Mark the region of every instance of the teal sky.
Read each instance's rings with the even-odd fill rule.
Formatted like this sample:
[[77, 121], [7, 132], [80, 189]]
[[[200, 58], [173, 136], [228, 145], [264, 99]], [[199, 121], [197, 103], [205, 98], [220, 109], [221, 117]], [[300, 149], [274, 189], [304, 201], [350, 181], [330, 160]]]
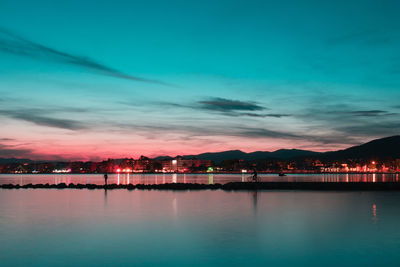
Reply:
[[400, 36], [399, 1], [221, 1], [36, 1], [0, 0], [0, 157], [27, 157], [41, 159], [100, 159], [110, 157], [170, 155], [237, 149], [248, 151], [288, 148], [310, 149], [320, 151], [343, 148], [376, 138], [400, 134]]

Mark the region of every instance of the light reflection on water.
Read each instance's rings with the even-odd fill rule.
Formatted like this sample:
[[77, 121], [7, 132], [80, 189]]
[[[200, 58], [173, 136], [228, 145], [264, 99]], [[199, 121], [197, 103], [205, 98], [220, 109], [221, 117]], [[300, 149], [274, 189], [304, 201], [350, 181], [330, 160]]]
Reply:
[[372, 206], [372, 212], [373, 222], [376, 223], [377, 219], [377, 208], [375, 202]]
[[397, 266], [400, 259], [400, 230], [400, 194], [391, 192], [243, 192], [203, 191], [178, 192], [174, 191], [78, 190], [10, 190], [0, 189], [0, 266], [189, 266], [391, 266]]
[[[149, 184], [172, 183], [197, 183], [208, 184], [219, 183], [223, 184], [229, 182], [243, 182], [248, 180], [249, 174], [169, 174], [109, 174], [108, 184]], [[297, 182], [301, 181], [310, 182], [394, 182], [399, 182], [399, 174], [288, 174], [287, 176], [281, 177], [275, 174], [261, 174], [259, 177], [261, 181], [276, 181]], [[104, 179], [103, 174], [0, 174], [0, 184], [6, 184], [10, 183], [15, 184], [46, 184], [73, 183], [90, 184], [104, 184]]]

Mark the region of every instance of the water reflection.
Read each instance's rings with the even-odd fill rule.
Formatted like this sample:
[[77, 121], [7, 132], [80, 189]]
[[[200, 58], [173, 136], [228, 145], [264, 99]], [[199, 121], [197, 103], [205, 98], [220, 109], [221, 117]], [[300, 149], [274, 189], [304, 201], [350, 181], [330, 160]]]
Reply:
[[[119, 174], [109, 174], [108, 184], [149, 184], [172, 183], [198, 183], [209, 184], [235, 182], [246, 182], [246, 174], [217, 174], [213, 173], [207, 174], [181, 174], [177, 173], [169, 174], [148, 174], [123, 173]], [[266, 182], [270, 181], [299, 182], [400, 182], [399, 178], [399, 174], [346, 174], [289, 174], [283, 178], [275, 174], [260, 174], [260, 179]], [[0, 174], [0, 184], [37, 184], [57, 184], [64, 183], [68, 184], [72, 183], [77, 184], [77, 183], [86, 184], [90, 183], [104, 185], [104, 179], [103, 174]]]
[[[133, 258], [137, 266], [158, 266], [161, 262], [171, 266], [191, 266], [195, 260], [195, 266], [337, 266], [397, 266], [400, 260], [399, 233], [399, 219], [400, 195], [386, 192], [366, 192], [361, 194], [357, 192], [237, 192], [233, 193], [217, 190], [177, 192], [164, 191], [92, 190], [40, 190], [0, 190], [0, 236], [1, 266], [126, 266], [132, 264]], [[141, 174], [138, 179], [155, 179]], [[121, 184], [127, 176], [121, 174]], [[379, 219], [379, 227], [373, 223]], [[178, 181], [184, 177], [178, 175]], [[240, 174], [236, 180], [242, 180]], [[131, 182], [134, 175], [130, 174]]]
[[104, 205], [106, 208], [107, 204], [107, 190], [105, 187], [104, 192]]
[[258, 191], [256, 191], [258, 190], [254, 191], [250, 194], [252, 194], [253, 206], [254, 215], [257, 215], [257, 211], [258, 199]]
[[177, 199], [175, 196], [172, 201], [172, 206], [174, 217], [176, 218], [178, 213], [177, 200]]

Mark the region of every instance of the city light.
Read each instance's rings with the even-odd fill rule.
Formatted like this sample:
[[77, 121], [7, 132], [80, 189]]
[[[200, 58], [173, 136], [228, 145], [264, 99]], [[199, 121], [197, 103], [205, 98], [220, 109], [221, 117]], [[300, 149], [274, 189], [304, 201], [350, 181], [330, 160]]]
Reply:
[[[117, 173], [155, 173], [159, 172], [166, 173], [209, 173], [228, 172], [245, 174], [250, 172], [250, 166], [254, 166], [255, 162], [250, 160], [238, 160], [226, 161], [222, 163], [216, 163], [209, 160], [202, 160], [194, 158], [189, 159], [181, 157], [173, 159], [164, 159], [158, 160], [147, 158], [131, 159], [124, 159], [117, 163], [112, 160], [97, 162], [82, 162], [78, 161], [66, 162], [38, 162], [26, 163], [0, 164], [0, 173], [16, 173], [20, 174], [27, 173], [106, 173], [112, 172]], [[257, 171], [262, 172], [273, 172], [282, 171], [296, 173], [400, 173], [400, 158], [386, 160], [377, 158], [374, 160], [361, 160], [347, 159], [332, 161], [327, 161], [319, 159], [291, 159], [287, 160], [283, 159], [266, 159], [257, 167]]]
[[69, 169], [57, 169], [53, 170], [53, 173], [69, 173], [73, 170]]

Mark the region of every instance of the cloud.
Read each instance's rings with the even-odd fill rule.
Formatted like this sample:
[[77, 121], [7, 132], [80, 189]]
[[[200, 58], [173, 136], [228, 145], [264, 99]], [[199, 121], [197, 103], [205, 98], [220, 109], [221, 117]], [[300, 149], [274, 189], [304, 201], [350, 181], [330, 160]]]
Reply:
[[[244, 101], [234, 100], [222, 98], [209, 98], [207, 99], [188, 104], [175, 103], [167, 102], [156, 103], [157, 106], [162, 105], [165, 107], [178, 108], [182, 108], [191, 109], [199, 111], [210, 111], [214, 113], [216, 112], [220, 114], [225, 116], [238, 117], [243, 116], [264, 118], [266, 117], [279, 118], [291, 116], [291, 114], [275, 113], [260, 113], [260, 111], [269, 110], [267, 107], [262, 106], [256, 102], [252, 101]], [[125, 103], [129, 105], [131, 104]]]
[[370, 121], [370, 122], [354, 124], [352, 125], [342, 125], [337, 127], [337, 130], [348, 134], [349, 135], [373, 136], [378, 137], [385, 137], [393, 135], [398, 135], [400, 131], [400, 124], [398, 121], [378, 122], [374, 121]]
[[40, 114], [49, 114], [48, 110], [38, 111], [40, 110], [32, 110], [26, 109], [28, 110], [0, 110], [0, 116], [3, 116], [19, 120], [25, 121], [36, 124], [36, 125], [45, 126], [64, 129], [71, 130], [77, 130], [86, 129], [87, 127], [81, 123], [77, 121], [66, 119], [54, 118], [42, 115]]
[[291, 114], [287, 114], [271, 113], [264, 114], [252, 113], [237, 113], [242, 116], [259, 117], [263, 118], [268, 117], [279, 118], [292, 116]]
[[231, 125], [225, 125], [222, 127], [204, 127], [188, 125], [182, 125], [176, 124], [172, 125], [162, 124], [153, 125], [147, 124], [115, 124], [112, 130], [119, 129], [116, 131], [126, 131], [130, 133], [134, 130], [135, 134], [141, 135], [148, 138], [152, 133], [157, 137], [161, 135], [169, 134], [173, 135], [179, 134], [179, 140], [190, 140], [195, 137], [213, 137], [217, 136], [228, 137], [236, 137], [254, 139], [275, 139], [294, 140], [311, 142], [321, 144], [348, 144], [352, 145], [360, 143], [357, 138], [338, 132], [334, 134], [306, 134], [303, 132], [296, 132], [282, 131], [260, 127], [254, 127]]
[[13, 141], [16, 139], [8, 138], [0, 138], [0, 141]]
[[89, 70], [109, 76], [128, 80], [166, 85], [169, 86], [169, 84], [160, 81], [142, 78], [127, 74], [89, 58], [71, 54], [46, 46], [45, 45], [28, 40], [18, 35], [0, 27], [0, 51], [11, 54], [38, 59], [38, 60], [49, 61], [78, 66]]
[[200, 107], [204, 109], [224, 112], [237, 111], [260, 111], [266, 109], [255, 102], [249, 102], [243, 101], [233, 100], [222, 98], [210, 98], [212, 99], [199, 101], [196, 103], [200, 104]]
[[11, 147], [0, 143], [0, 158], [20, 158], [29, 157], [34, 155], [32, 150], [30, 149], [23, 149], [13, 148]]
[[321, 132], [332, 133], [330, 138], [335, 139], [337, 138], [339, 142], [342, 137], [352, 140], [365, 140], [366, 137], [371, 138], [379, 138], [397, 134], [400, 132], [399, 113], [393, 112], [388, 108], [388, 110], [374, 109], [369, 110], [367, 109], [357, 108], [357, 102], [351, 100], [351, 104], [330, 104], [310, 103], [310, 107], [297, 113], [294, 115], [296, 119], [300, 119], [309, 125], [307, 129], [311, 132]]
[[[34, 150], [29, 148], [21, 148], [20, 145], [7, 145], [0, 143], [0, 158], [17, 158], [21, 159], [42, 160], [49, 160], [66, 161], [67, 159], [63, 157], [56, 155], [49, 155], [38, 153]], [[25, 146], [28, 144], [24, 144]]]
[[283, 131], [270, 130], [265, 128], [249, 127], [239, 127], [238, 130], [240, 131], [235, 131], [235, 129], [232, 129], [233, 135], [237, 136], [255, 138], [272, 138], [276, 139], [297, 140], [312, 142], [316, 142], [322, 144], [353, 144], [358, 141], [350, 136], [340, 134], [332, 135], [333, 134], [327, 135], [321, 134], [315, 135], [307, 134], [300, 132], [295, 133]]
[[213, 98], [197, 102], [197, 105], [193, 105], [194, 108], [198, 109], [211, 111], [215, 112], [219, 112], [224, 115], [228, 116], [237, 117], [243, 116], [263, 118], [270, 117], [275, 118], [279, 118], [291, 116], [291, 114], [275, 113], [260, 113], [260, 111], [268, 110], [268, 108], [262, 106], [256, 102], [252, 101], [243, 101], [233, 100], [221, 98]]
[[239, 127], [237, 132], [236, 133], [236, 135], [253, 138], [266, 138], [264, 137], [273, 138], [277, 138], [288, 139], [286, 138], [293, 139], [299, 139], [299, 138], [303, 139], [304, 137], [299, 135], [286, 132], [278, 131], [271, 130], [263, 128]]
[[356, 116], [373, 117], [387, 115], [391, 115], [393, 114], [386, 111], [380, 110], [363, 110], [361, 111], [355, 111], [345, 112], [348, 114]]

